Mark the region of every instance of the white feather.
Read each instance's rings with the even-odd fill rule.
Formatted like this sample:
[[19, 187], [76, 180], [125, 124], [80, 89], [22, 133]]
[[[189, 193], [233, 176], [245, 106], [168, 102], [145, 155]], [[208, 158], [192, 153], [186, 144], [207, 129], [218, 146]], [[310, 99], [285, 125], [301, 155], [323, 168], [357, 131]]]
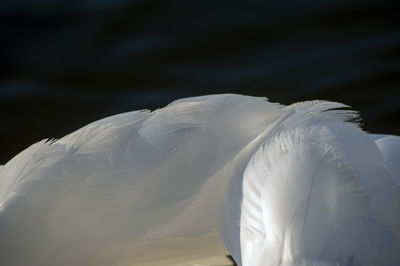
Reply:
[[241, 207], [241, 250], [243, 265], [399, 265], [400, 236], [399, 232], [400, 216], [399, 206], [400, 202], [400, 190], [395, 185], [391, 176], [386, 170], [382, 156], [372, 139], [355, 126], [344, 121], [354, 120], [354, 113], [340, 110], [326, 111], [342, 106], [326, 102], [306, 102], [287, 107], [286, 110], [294, 109], [296, 112], [284, 121], [267, 136], [264, 143], [253, 156], [245, 169], [243, 183], [243, 201]]

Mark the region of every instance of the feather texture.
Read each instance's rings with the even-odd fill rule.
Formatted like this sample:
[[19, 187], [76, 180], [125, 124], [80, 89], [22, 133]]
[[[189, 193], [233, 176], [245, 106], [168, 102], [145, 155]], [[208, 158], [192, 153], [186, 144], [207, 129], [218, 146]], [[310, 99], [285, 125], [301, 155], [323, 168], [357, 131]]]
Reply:
[[226, 94], [195, 97], [178, 100], [163, 108], [151, 112], [146, 110], [124, 113], [94, 122], [58, 140], [44, 140], [29, 147], [0, 168], [0, 265], [69, 265], [153, 265], [187, 265], [199, 263], [207, 258], [226, 255], [228, 249], [239, 265], [399, 265], [400, 212], [399, 173], [400, 158], [399, 137], [368, 135], [357, 126], [358, 114], [342, 104], [323, 101], [309, 101], [286, 106], [270, 103], [263, 98]]

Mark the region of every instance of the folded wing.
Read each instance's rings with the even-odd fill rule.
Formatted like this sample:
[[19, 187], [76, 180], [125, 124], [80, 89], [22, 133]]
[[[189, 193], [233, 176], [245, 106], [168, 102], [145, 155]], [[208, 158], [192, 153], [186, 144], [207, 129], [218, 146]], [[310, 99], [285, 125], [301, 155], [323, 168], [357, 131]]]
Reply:
[[281, 114], [280, 106], [269, 103], [263, 98], [234, 95], [215, 95], [184, 99], [174, 102], [166, 107], [152, 112], [145, 111], [131, 112], [107, 118], [93, 123], [59, 140], [39, 142], [22, 152], [0, 169], [0, 265], [172, 265], [203, 258], [228, 254], [218, 235], [219, 214], [225, 178], [220, 171], [240, 150]]

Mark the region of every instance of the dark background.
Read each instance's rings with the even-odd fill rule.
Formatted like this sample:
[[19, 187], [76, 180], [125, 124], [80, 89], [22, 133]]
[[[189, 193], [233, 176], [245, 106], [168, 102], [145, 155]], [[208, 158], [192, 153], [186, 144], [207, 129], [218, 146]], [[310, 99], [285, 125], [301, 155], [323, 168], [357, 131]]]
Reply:
[[400, 134], [399, 116], [400, 112], [400, 30], [398, 5], [383, 1], [352, 1], [346, 0], [324, 1], [217, 1], [213, 0], [193, 1], [189, 0], [169, 1], [87, 0], [71, 1], [38, 0], [34, 1], [0, 0], [0, 110], [1, 114], [0, 143], [0, 165], [4, 163], [29, 145], [44, 138], [60, 137], [96, 119], [121, 112], [144, 108], [153, 109], [160, 107], [177, 98], [204, 94], [230, 92], [269, 97], [271, 101], [287, 104], [302, 100], [323, 99], [343, 102], [360, 111], [367, 131]]

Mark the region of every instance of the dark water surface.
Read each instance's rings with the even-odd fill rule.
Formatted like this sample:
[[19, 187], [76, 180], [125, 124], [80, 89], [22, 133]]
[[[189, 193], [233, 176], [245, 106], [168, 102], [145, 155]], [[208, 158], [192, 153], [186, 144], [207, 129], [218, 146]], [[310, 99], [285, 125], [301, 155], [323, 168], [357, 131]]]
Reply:
[[60, 137], [96, 119], [121, 112], [144, 108], [152, 109], [160, 107], [177, 98], [212, 93], [233, 92], [267, 97], [272, 101], [288, 104], [301, 100], [324, 99], [343, 102], [360, 111], [367, 131], [400, 134], [400, 31], [399, 6], [382, 1], [241, 1], [137, 1], [119, 0], [55, 1], [49, 0], [23, 1], [1, 0], [0, 6], [0, 108], [2, 120], [0, 134], [0, 165], [34, 142], [44, 138]]

